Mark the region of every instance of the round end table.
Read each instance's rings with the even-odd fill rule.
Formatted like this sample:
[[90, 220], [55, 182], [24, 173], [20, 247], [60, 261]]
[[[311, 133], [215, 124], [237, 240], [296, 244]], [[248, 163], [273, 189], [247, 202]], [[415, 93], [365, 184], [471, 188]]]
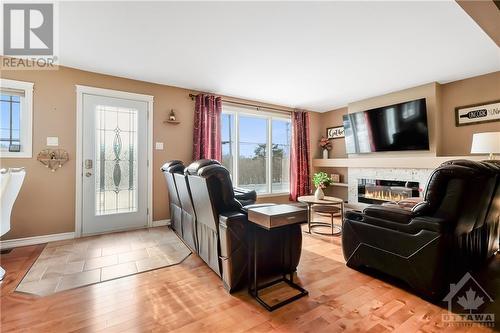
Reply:
[[[331, 227], [331, 233], [326, 233], [322, 232], [314, 231], [314, 233], [325, 235], [337, 235], [341, 234], [342, 230], [342, 226], [333, 223], [333, 218], [335, 214], [340, 212], [340, 216], [342, 223], [344, 216], [344, 201], [339, 198], [327, 196], [320, 200], [316, 199], [314, 195], [308, 196], [302, 196], [297, 199], [299, 202], [307, 204], [308, 214], [308, 231], [309, 233], [313, 232], [314, 227]], [[313, 210], [318, 211], [316, 212], [331, 214], [331, 223], [324, 222], [320, 221], [312, 221], [312, 212]]]

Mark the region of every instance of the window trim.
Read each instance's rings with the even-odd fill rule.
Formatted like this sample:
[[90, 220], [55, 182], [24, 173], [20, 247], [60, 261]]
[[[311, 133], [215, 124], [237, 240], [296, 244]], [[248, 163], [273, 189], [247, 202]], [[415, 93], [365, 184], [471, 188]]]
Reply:
[[20, 134], [21, 151], [19, 152], [0, 151], [0, 158], [32, 158], [32, 148], [33, 130], [32, 126], [33, 122], [33, 89], [34, 83], [7, 79], [0, 79], [0, 88], [4, 88], [24, 91], [24, 97], [21, 102], [20, 118], [20, 124], [21, 136]]
[[[239, 185], [238, 179], [239, 175], [238, 165], [239, 149], [239, 116], [248, 116], [266, 119], [267, 123], [267, 142], [265, 143], [272, 147], [272, 124], [273, 120], [285, 120], [291, 122], [291, 115], [265, 111], [260, 109], [255, 109], [248, 107], [238, 107], [227, 104], [223, 106], [222, 114], [229, 114], [234, 117], [234, 121], [232, 125], [234, 125], [233, 148], [232, 152], [233, 156], [232, 167], [233, 173], [232, 177], [234, 186], [238, 187]], [[266, 180], [267, 192], [263, 193], [258, 193], [258, 197], [276, 197], [290, 195], [290, 189], [285, 192], [272, 192], [272, 162], [271, 149], [267, 149], [266, 156]], [[291, 154], [291, 143], [288, 149], [290, 149], [289, 154]]]

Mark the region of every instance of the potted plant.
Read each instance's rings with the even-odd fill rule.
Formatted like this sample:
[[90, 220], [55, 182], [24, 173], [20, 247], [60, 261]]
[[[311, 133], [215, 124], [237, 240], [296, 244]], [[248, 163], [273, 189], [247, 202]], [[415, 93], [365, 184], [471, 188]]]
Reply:
[[315, 173], [313, 177], [313, 181], [316, 188], [314, 195], [316, 199], [320, 200], [324, 198], [324, 194], [323, 189], [327, 187], [332, 184], [332, 179], [324, 172], [318, 172], [320, 173]]
[[324, 159], [328, 159], [328, 151], [332, 149], [332, 145], [329, 139], [325, 138], [326, 137], [321, 137], [319, 144], [322, 149], [323, 160]]

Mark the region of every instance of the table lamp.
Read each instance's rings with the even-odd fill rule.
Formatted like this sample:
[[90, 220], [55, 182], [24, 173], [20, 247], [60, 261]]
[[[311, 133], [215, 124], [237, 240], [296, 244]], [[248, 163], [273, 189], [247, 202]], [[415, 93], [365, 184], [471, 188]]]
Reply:
[[489, 154], [489, 159], [492, 160], [494, 153], [500, 153], [500, 132], [486, 132], [484, 133], [477, 133], [473, 134], [473, 138], [472, 142], [471, 151], [472, 154]]

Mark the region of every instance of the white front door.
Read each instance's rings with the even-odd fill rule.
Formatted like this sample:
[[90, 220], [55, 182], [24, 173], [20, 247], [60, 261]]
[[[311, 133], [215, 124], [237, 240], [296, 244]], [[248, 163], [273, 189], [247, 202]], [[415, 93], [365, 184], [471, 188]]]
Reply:
[[83, 125], [83, 147], [82, 222], [82, 234], [90, 234], [144, 227], [148, 224], [148, 125], [148, 103], [144, 101], [116, 98], [84, 93], [82, 97]]

